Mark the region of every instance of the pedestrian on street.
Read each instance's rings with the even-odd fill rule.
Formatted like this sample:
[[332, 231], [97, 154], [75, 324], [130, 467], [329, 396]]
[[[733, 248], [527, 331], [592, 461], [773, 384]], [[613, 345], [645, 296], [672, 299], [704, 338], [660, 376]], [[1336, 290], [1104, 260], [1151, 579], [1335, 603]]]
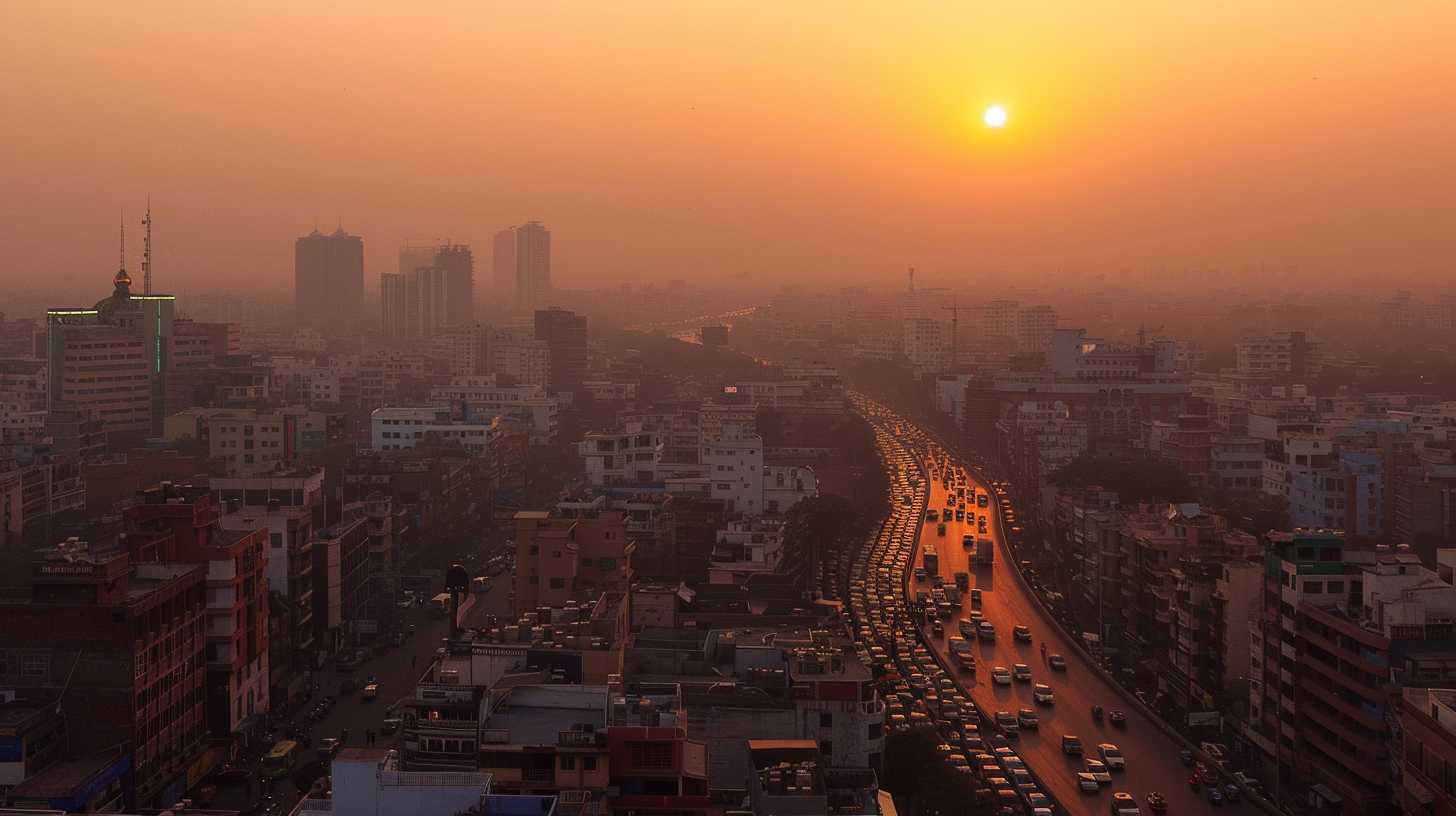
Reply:
[[340, 737], [340, 744], [343, 745], [348, 743], [349, 733], [348, 729], [342, 729]]

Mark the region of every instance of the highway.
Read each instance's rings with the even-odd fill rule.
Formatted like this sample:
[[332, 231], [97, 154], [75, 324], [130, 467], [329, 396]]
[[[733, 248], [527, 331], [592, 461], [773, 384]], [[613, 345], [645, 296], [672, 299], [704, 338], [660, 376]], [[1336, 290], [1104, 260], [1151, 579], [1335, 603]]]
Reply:
[[[973, 520], [947, 522], [944, 537], [938, 535], [938, 522], [925, 522], [925, 509], [945, 510], [948, 491], [942, 478], [923, 478], [948, 472], [962, 476], [964, 485], [980, 493], [988, 491], [916, 425], [863, 398], [858, 405], [876, 429], [897, 496], [881, 536], [851, 572], [851, 601], [863, 640], [885, 648], [886, 641], [902, 641], [915, 591], [932, 589], [906, 573], [921, 565], [924, 546], [933, 543], [940, 557], [939, 574], [950, 587], [956, 572], [970, 572], [970, 584], [982, 591], [981, 613], [996, 627], [996, 641], [970, 640], [978, 663], [976, 672], [954, 671], [948, 673], [980, 711], [983, 737], [993, 735], [995, 712], [1035, 709], [1041, 720], [1039, 730], [1024, 730], [1009, 743], [1057, 805], [1057, 811], [1072, 814], [1109, 813], [1114, 790], [1132, 793], [1142, 813], [1149, 813], [1148, 794], [1157, 791], [1166, 797], [1169, 814], [1210, 811], [1214, 807], [1186, 784], [1191, 770], [1182, 764], [1179, 745], [1131, 705], [1070, 643], [1014, 573], [997, 509], [998, 497], [992, 492], [987, 508], [974, 508], [974, 515], [990, 514], [984, 535]], [[1090, 794], [1078, 788], [1076, 773], [1084, 769], [1082, 760], [1064, 755], [1061, 740], [1064, 733], [1080, 737], [1087, 758], [1096, 758], [1098, 743], [1115, 743], [1126, 757], [1127, 771], [1113, 771], [1112, 782]], [[969, 598], [937, 638], [929, 625], [919, 625], [919, 638], [936, 651], [941, 666], [953, 666], [948, 643], [957, 633], [957, 621], [975, 609]], [[995, 539], [995, 565], [979, 571], [969, 569], [969, 552], [962, 547], [962, 534]], [[992, 682], [992, 667], [1018, 664], [1030, 666], [1034, 681], [997, 685]], [[1032, 700], [1033, 683], [1045, 683], [1053, 687], [1055, 704], [1039, 705]], [[1114, 726], [1108, 716], [1095, 723], [1092, 706], [1125, 712], [1126, 726]], [[891, 607], [884, 597], [886, 568], [905, 596]], [[1066, 671], [1053, 671], [1042, 659], [1040, 644], [1066, 659]], [[919, 484], [895, 479], [908, 462], [919, 467]], [[1012, 629], [1020, 623], [1031, 628], [1031, 642], [1017, 642]], [[918, 657], [896, 663], [903, 674], [923, 665]], [[920, 697], [909, 710], [934, 712]], [[879, 608], [868, 607], [879, 584]], [[901, 556], [906, 550], [915, 554], [908, 562]]]

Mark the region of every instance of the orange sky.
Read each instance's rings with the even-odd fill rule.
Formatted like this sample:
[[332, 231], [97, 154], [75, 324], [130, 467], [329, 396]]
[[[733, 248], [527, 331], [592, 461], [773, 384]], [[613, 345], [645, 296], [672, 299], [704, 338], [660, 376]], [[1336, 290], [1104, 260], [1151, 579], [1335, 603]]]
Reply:
[[[6, 278], [42, 272], [62, 286], [103, 284], [114, 265], [116, 220], [124, 205], [134, 226], [149, 192], [157, 214], [158, 274], [167, 288], [290, 284], [292, 239], [317, 224], [365, 235], [369, 285], [391, 268], [401, 239], [451, 238], [476, 243], [479, 274], [488, 274], [488, 237], [501, 226], [535, 218], [551, 226], [562, 283], [744, 275], [748, 281], [898, 281], [905, 265], [919, 266], [924, 280], [951, 283], [1005, 271], [1031, 282], [1057, 270], [1115, 271], [1138, 266], [1296, 264], [1313, 274], [1388, 279], [1450, 279], [1456, 222], [1456, 3], [1135, 2], [858, 4], [776, 3], [120, 3], [0, 3], [0, 182]], [[978, 117], [989, 102], [1006, 103], [1013, 120], [1003, 132], [986, 132]]]

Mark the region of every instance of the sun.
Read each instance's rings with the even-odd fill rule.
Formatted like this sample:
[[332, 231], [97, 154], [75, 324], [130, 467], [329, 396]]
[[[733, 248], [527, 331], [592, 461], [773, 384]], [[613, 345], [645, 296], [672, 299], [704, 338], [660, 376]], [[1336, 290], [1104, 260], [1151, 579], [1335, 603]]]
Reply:
[[1000, 104], [993, 104], [985, 109], [982, 118], [985, 125], [990, 128], [995, 129], [999, 129], [1005, 126], [1008, 120], [1008, 115], [1004, 106]]

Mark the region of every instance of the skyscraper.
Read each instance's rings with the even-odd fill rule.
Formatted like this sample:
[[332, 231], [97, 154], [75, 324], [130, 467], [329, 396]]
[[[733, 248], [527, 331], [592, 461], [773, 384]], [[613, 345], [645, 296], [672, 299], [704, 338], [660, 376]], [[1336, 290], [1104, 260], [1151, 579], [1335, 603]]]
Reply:
[[384, 336], [390, 338], [404, 338], [409, 336], [407, 293], [407, 276], [401, 273], [382, 273], [380, 277], [380, 285], [382, 309], [382, 327]]
[[171, 353], [175, 298], [168, 294], [132, 294], [130, 276], [122, 266], [113, 277], [114, 292], [91, 308], [56, 308], [47, 311], [48, 405], [53, 409], [68, 405], [95, 414], [108, 433], [159, 437], [166, 411], [166, 378], [172, 368]]
[[531, 221], [516, 228], [516, 303], [518, 308], [530, 310], [546, 305], [552, 289], [551, 270], [551, 234], [540, 222]]
[[492, 246], [492, 283], [493, 293], [499, 298], [514, 298], [516, 271], [516, 233], [514, 228], [505, 228], [494, 235]]
[[297, 239], [295, 247], [295, 308], [299, 320], [305, 324], [341, 332], [356, 330], [363, 312], [364, 271], [363, 266], [363, 241], [361, 237], [345, 233], [341, 228], [329, 236], [314, 230], [308, 235]]
[[466, 325], [474, 322], [474, 277], [473, 256], [470, 246], [462, 244], [445, 244], [437, 247], [434, 254], [433, 265], [445, 271], [447, 298], [445, 305], [444, 324], [449, 325]]
[[566, 309], [552, 308], [536, 311], [534, 317], [535, 339], [546, 344], [549, 350], [550, 361], [548, 387], [549, 393], [574, 392], [579, 389], [584, 378], [587, 361], [587, 322], [585, 317]]

